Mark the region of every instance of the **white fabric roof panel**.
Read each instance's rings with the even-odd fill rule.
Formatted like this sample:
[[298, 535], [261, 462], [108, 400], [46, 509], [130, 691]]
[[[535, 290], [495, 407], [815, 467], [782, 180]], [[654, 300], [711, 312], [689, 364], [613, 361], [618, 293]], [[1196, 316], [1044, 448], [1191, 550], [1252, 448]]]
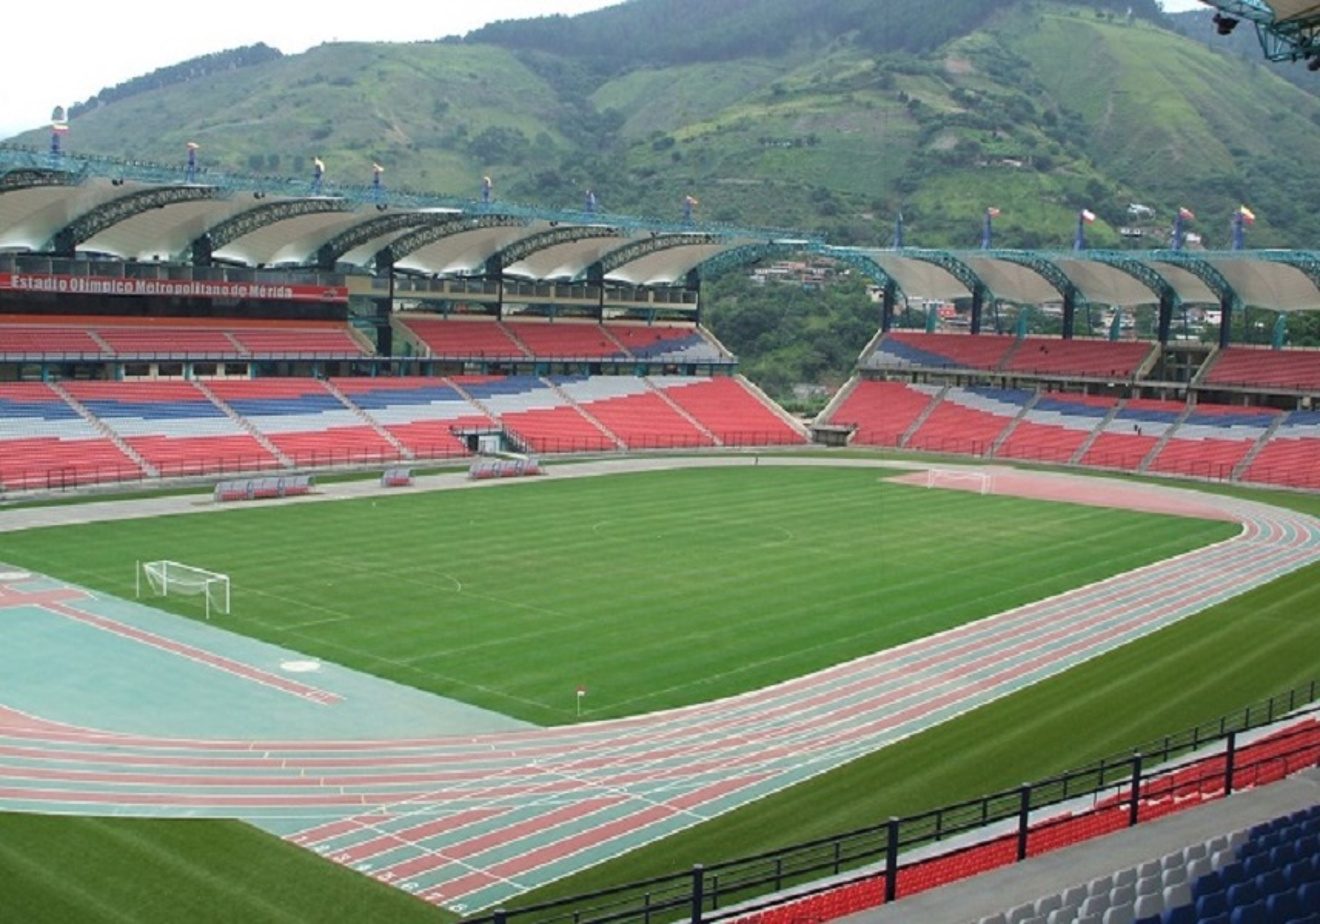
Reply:
[[1285, 264], [1263, 260], [1210, 258], [1208, 262], [1215, 266], [1237, 293], [1245, 305], [1286, 312], [1320, 309], [1320, 291], [1301, 270]]
[[1276, 22], [1283, 22], [1320, 16], [1320, 4], [1314, 0], [1267, 0], [1268, 6], [1274, 11]]
[[454, 234], [432, 243], [399, 260], [396, 265], [403, 268], [434, 275], [467, 275], [484, 270], [485, 262], [493, 255], [519, 240], [549, 228], [549, 222], [537, 222], [525, 227], [503, 227], [479, 228]]
[[193, 241], [220, 222], [249, 208], [250, 202], [231, 200], [203, 200], [173, 204], [159, 209], [151, 209], [108, 228], [79, 245], [79, 250], [113, 254], [125, 259], [150, 260], [171, 260], [184, 253]]
[[0, 195], [0, 248], [38, 250], [46, 246], [54, 234], [79, 216], [101, 205], [130, 193], [152, 187], [130, 184], [115, 188], [108, 180], [96, 180], [73, 187], [46, 186], [11, 191]]
[[[381, 249], [406, 235], [411, 234], [421, 226], [381, 234], [349, 250], [339, 257], [339, 261], [360, 267], [368, 267]], [[429, 214], [435, 214], [442, 218], [457, 216], [463, 214], [457, 210], [447, 209], [422, 210]]]
[[535, 280], [557, 280], [574, 278], [608, 253], [626, 244], [629, 239], [625, 234], [611, 237], [592, 238], [560, 244], [540, 250], [515, 264], [505, 268], [505, 274]]
[[1181, 302], [1195, 304], [1217, 304], [1219, 299], [1206, 283], [1190, 271], [1174, 264], [1152, 261], [1148, 264], [1165, 279], [1173, 287]]
[[902, 256], [893, 251], [874, 251], [867, 254], [891, 276], [907, 297], [947, 300], [970, 297], [972, 293], [968, 288], [948, 271], [931, 263]]
[[637, 286], [649, 286], [670, 285], [682, 282], [693, 267], [740, 245], [736, 243], [719, 243], [676, 247], [652, 253], [630, 262], [610, 273], [608, 279], [613, 282]]
[[1036, 304], [1061, 301], [1063, 296], [1051, 283], [1033, 269], [1010, 261], [968, 254], [961, 257], [986, 285], [996, 298], [1022, 304]]
[[1129, 307], [1158, 303], [1158, 294], [1135, 277], [1118, 268], [1097, 262], [1078, 258], [1055, 257], [1053, 261], [1079, 290], [1085, 300], [1093, 304]]
[[309, 239], [316, 240], [332, 236], [336, 229], [352, 223], [351, 215], [341, 212], [322, 212], [287, 219], [268, 224], [230, 242], [215, 252], [217, 258], [232, 260], [251, 265], [263, 264], [272, 265], [278, 262], [299, 263], [308, 259], [305, 241]]

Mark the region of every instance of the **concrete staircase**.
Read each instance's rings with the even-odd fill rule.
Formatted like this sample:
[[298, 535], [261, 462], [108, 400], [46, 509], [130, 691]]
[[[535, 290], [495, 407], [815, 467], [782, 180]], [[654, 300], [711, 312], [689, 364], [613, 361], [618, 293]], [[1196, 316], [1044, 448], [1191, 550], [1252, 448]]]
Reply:
[[994, 440], [987, 454], [986, 458], [994, 458], [1001, 447], [1011, 436], [1028, 413], [1040, 400], [1040, 394], [1038, 391], [1030, 398], [1017, 415], [1001, 433]]
[[1194, 406], [1188, 405], [1184, 409], [1175, 422], [1169, 427], [1143, 459], [1137, 469], [1137, 473], [1146, 473], [1155, 460], [1167, 445], [1175, 436], [1177, 431], [1194, 410]]
[[658, 387], [649, 379], [644, 379], [645, 384], [654, 393], [668, 406], [695, 428], [698, 432], [711, 441], [714, 446], [719, 447], [725, 446], [723, 441], [696, 418], [684, 409], [667, 394], [665, 390]]
[[1290, 415], [1290, 412], [1276, 415], [1269, 428], [1265, 431], [1240, 462], [1235, 467], [1230, 476], [1230, 480], [1235, 481], [1240, 480], [1246, 473], [1264, 448], [1275, 435], [1279, 429]]
[[801, 421], [786, 411], [774, 401], [758, 386], [741, 374], [734, 376], [746, 390], [769, 410], [776, 415], [798, 434], [806, 440], [810, 440], [810, 431]]
[[393, 434], [356, 404], [330, 381], [322, 378], [321, 384], [347, 408], [351, 411], [375, 432], [393, 446], [402, 458], [410, 460], [415, 458], [411, 450], [407, 447]]
[[625, 443], [582, 405], [575, 401], [558, 385], [545, 377], [539, 380], [552, 390], [569, 406], [575, 410], [597, 429], [600, 433], [612, 442], [618, 450], [626, 451], [628, 447]]
[[120, 451], [137, 465], [150, 477], [159, 477], [161, 472], [151, 464], [107, 424], [93, 413], [58, 382], [48, 382], [49, 387], [68, 405], [99, 432], [113, 443]]
[[938, 393], [933, 396], [929, 404], [916, 418], [900, 437], [897, 444], [898, 448], [905, 448], [912, 437], [930, 417], [934, 411], [943, 401], [951, 386], [945, 385]]
[[1105, 428], [1112, 422], [1126, 403], [1126, 399], [1121, 399], [1096, 426], [1078, 448], [1069, 460], [1069, 464], [1078, 464], [1084, 458], [1100, 435], [1105, 432]]
[[280, 450], [277, 446], [251, 424], [247, 419], [240, 415], [209, 388], [204, 382], [195, 381], [194, 385], [219, 409], [228, 417], [237, 423], [245, 432], [249, 434], [283, 466], [287, 468], [295, 467], [294, 461]]

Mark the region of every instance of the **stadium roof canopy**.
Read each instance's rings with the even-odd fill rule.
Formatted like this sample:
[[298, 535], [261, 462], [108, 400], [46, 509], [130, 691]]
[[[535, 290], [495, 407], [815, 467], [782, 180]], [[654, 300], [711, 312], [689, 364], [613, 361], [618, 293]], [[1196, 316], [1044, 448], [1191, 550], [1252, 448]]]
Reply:
[[1126, 307], [1160, 302], [1224, 304], [1283, 312], [1320, 310], [1320, 252], [1258, 250], [1254, 251], [1202, 252], [1164, 250], [1055, 252], [1033, 251], [945, 251], [908, 248], [879, 250], [827, 247], [818, 249], [858, 266], [882, 283], [891, 280], [905, 295], [946, 300], [976, 297], [1025, 304], [1069, 301]]
[[426, 196], [369, 186], [312, 188], [307, 182], [208, 173], [188, 174], [184, 169], [73, 155], [54, 157], [27, 149], [0, 146], [0, 252], [151, 262], [370, 273], [399, 272], [438, 277], [503, 277], [527, 280], [659, 287], [686, 284], [692, 277], [757, 260], [810, 252], [847, 262], [893, 292], [910, 297], [1014, 302], [1116, 305], [1214, 303], [1287, 312], [1320, 309], [1320, 253], [1293, 251], [1086, 251], [1082, 252], [895, 250], [831, 247], [817, 236], [803, 233]]
[[1278, 61], [1296, 61], [1320, 54], [1320, 3], [1315, 0], [1201, 0], [1207, 5], [1217, 9], [1222, 20], [1219, 28], [1231, 31], [1235, 20], [1248, 19], [1255, 25], [1266, 58]]
[[772, 229], [748, 228], [689, 220], [678, 221], [419, 195], [366, 186], [313, 188], [306, 182], [204, 173], [189, 176], [181, 169], [65, 154], [55, 157], [26, 149], [0, 146], [0, 252], [97, 257], [139, 262], [192, 263], [205, 261], [258, 268], [294, 268], [372, 272], [385, 268], [429, 276], [504, 276], [531, 280], [612, 282], [619, 285], [658, 286], [682, 284], [691, 270], [719, 253], [758, 242], [810, 247], [822, 244], [820, 237]]

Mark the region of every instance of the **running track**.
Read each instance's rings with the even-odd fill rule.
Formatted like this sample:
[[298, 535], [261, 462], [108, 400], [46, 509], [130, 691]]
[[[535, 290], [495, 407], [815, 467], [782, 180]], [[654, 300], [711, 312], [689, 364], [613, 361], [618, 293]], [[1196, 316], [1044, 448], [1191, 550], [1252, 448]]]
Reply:
[[[0, 708], [0, 810], [243, 818], [324, 855], [459, 913], [484, 908], [794, 784], [1014, 691], [1320, 559], [1320, 520], [1274, 507], [1180, 490], [1115, 484], [1082, 477], [999, 472], [996, 491], [1230, 519], [1243, 525], [1234, 539], [810, 676], [719, 702], [612, 722], [471, 737], [381, 741], [253, 742], [134, 737], [70, 727]], [[76, 600], [60, 599], [59, 607], [77, 612]]]

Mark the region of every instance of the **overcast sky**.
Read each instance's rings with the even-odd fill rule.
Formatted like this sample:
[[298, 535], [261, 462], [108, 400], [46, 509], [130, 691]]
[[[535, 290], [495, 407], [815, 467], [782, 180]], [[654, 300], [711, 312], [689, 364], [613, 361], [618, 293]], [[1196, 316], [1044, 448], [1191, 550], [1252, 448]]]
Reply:
[[[138, 0], [130, 4], [93, 3], [88, 0], [63, 0], [51, 8], [32, 2], [6, 4], [4, 46], [0, 58], [0, 139], [48, 123], [53, 107], [83, 100], [105, 87], [202, 54], [262, 42], [293, 54], [330, 40], [407, 41], [462, 34], [491, 21], [560, 13], [573, 14], [612, 5], [619, 0], [451, 0], [442, 3], [416, 0], [371, 0], [364, 4], [294, 4], [281, 0], [223, 0], [214, 4], [185, 0]], [[1196, 9], [1197, 0], [1165, 0], [1166, 10]]]

